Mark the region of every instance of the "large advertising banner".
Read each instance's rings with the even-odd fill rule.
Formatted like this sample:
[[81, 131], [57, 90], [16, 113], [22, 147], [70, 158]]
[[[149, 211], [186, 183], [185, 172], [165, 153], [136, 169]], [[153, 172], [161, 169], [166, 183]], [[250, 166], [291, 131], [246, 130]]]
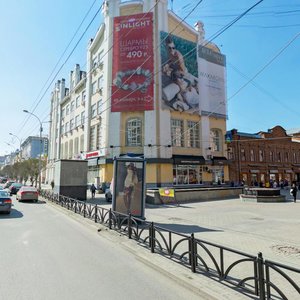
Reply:
[[112, 206], [114, 211], [125, 214], [130, 214], [136, 217], [144, 218], [145, 202], [145, 189], [144, 184], [145, 172], [145, 164], [144, 160], [138, 159], [125, 160], [121, 158], [117, 158], [114, 162], [115, 163], [114, 168], [113, 191], [113, 201]]
[[153, 110], [154, 106], [153, 95], [153, 13], [144, 13], [132, 15], [116, 17], [114, 18], [113, 45], [113, 62], [112, 75], [113, 83], [112, 87], [111, 108], [112, 112]]
[[210, 49], [199, 45], [198, 50], [199, 83], [200, 99], [202, 104], [201, 109], [202, 110], [201, 115], [210, 115], [214, 114], [215, 116], [227, 118], [226, 78], [226, 59], [225, 55], [221, 54]]
[[199, 104], [198, 77], [197, 54], [197, 47], [196, 43], [187, 40], [174, 35], [171, 35], [165, 32], [161, 32], [161, 59], [162, 89], [162, 108], [176, 111], [194, 113], [199, 113]]

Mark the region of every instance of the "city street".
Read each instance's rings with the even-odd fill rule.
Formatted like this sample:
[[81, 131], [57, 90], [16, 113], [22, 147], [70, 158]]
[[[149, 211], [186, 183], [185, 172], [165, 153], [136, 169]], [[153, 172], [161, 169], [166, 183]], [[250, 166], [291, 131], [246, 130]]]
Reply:
[[75, 221], [56, 209], [42, 201], [35, 203], [17, 203], [14, 196], [13, 207], [11, 215], [0, 215], [0, 234], [1, 240], [0, 279], [0, 300], [27, 299], [46, 299], [141, 299], [199, 299], [199, 297], [158, 272], [136, 260], [134, 256], [116, 243], [103, 238], [90, 228]]

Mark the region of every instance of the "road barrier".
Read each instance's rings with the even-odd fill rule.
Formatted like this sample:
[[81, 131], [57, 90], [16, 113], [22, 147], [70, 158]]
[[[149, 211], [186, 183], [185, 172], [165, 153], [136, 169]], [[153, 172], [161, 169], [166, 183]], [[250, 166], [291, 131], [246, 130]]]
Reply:
[[112, 230], [115, 230], [137, 241], [139, 245], [146, 247], [153, 253], [158, 253], [191, 269], [193, 273], [204, 274], [230, 286], [243, 293], [257, 296], [259, 300], [272, 299], [300, 299], [300, 269], [295, 268], [268, 260], [264, 260], [262, 253], [255, 256], [226, 247], [197, 238], [193, 234], [189, 235], [184, 234], [167, 229], [148, 221], [114, 211], [100, 206], [64, 196], [55, 194], [49, 191], [41, 190], [40, 195], [46, 199], [55, 203], [65, 208], [92, 220], [96, 223], [100, 223]]

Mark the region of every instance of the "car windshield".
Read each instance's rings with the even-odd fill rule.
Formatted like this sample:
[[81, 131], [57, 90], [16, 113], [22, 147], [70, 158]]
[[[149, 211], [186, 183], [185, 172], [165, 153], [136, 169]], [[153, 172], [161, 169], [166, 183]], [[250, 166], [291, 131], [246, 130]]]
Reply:
[[6, 191], [2, 191], [1, 189], [0, 194], [0, 198], [5, 198], [9, 197], [8, 193]]
[[21, 187], [23, 185], [20, 183], [15, 183], [13, 184], [12, 185], [12, 186], [17, 187]]
[[23, 191], [37, 192], [37, 189], [33, 187], [26, 187], [24, 186], [20, 189]]

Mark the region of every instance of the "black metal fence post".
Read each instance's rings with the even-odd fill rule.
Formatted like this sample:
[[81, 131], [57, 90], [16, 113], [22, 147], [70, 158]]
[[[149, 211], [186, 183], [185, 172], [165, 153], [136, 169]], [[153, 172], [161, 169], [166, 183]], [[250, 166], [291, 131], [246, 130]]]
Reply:
[[259, 251], [257, 260], [258, 266], [258, 276], [259, 294], [259, 299], [261, 300], [265, 300], [265, 287], [264, 270], [264, 264], [263, 257], [261, 251], [260, 253]]
[[112, 211], [110, 207], [109, 214], [109, 229], [112, 229]]
[[224, 249], [222, 248], [220, 248], [220, 263], [221, 279], [223, 279], [224, 275]]
[[84, 210], [83, 215], [85, 219], [86, 216], [86, 203], [84, 203], [84, 208], [83, 208]]
[[154, 240], [155, 233], [154, 232], [154, 224], [155, 223], [151, 222], [150, 233], [150, 243], [151, 253], [152, 253], [156, 252], [154, 250], [155, 247]]
[[190, 259], [191, 271], [194, 273], [196, 273], [196, 266], [195, 261], [196, 263], [195, 250], [195, 246], [194, 233], [192, 233], [189, 241], [190, 255]]
[[95, 208], [95, 223], [97, 223], [97, 218], [98, 220], [97, 216], [98, 218], [98, 207], [96, 203]]
[[129, 213], [128, 218], [128, 238], [131, 239], [132, 237], [132, 218], [131, 213]]

